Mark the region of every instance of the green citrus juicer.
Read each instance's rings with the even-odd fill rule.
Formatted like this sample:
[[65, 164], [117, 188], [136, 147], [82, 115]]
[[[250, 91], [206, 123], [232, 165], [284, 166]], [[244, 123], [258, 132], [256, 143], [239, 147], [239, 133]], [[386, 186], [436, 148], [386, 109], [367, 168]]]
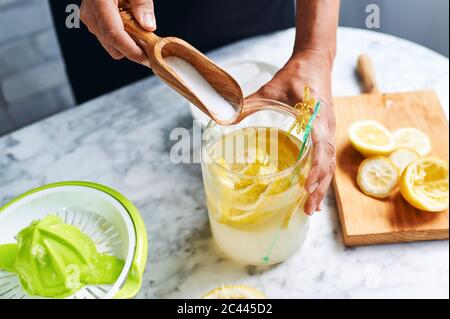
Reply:
[[[147, 234], [143, 220], [135, 206], [121, 194], [116, 191], [105, 186], [89, 182], [78, 182], [63, 182], [47, 185], [30, 191], [22, 195], [0, 208], [0, 265], [9, 265], [13, 256], [12, 245], [3, 245], [16, 243], [15, 236], [33, 221], [40, 220], [49, 215], [57, 215], [66, 223], [77, 227], [94, 241], [99, 252], [117, 257], [124, 261], [123, 269], [114, 284], [108, 285], [86, 285], [67, 299], [122, 299], [135, 297], [141, 287], [143, 274], [146, 263], [148, 250]], [[41, 298], [34, 296], [29, 296], [23, 289], [16, 274], [11, 272], [0, 270], [0, 299], [16, 299]]]

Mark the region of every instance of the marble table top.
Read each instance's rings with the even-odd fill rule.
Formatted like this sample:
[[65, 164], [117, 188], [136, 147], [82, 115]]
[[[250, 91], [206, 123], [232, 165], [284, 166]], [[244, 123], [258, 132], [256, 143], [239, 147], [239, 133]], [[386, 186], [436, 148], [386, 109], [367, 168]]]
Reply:
[[[199, 164], [173, 164], [169, 159], [169, 151], [174, 142], [170, 141], [169, 134], [174, 127], [192, 128], [192, 119], [186, 102], [157, 79], [149, 78], [0, 138], [0, 206], [31, 188], [61, 180], [90, 180], [115, 188], [135, 203], [146, 222], [149, 239], [149, 258], [139, 298], [197, 298], [207, 291], [223, 284], [247, 284], [263, 291], [271, 298], [449, 298], [449, 241], [441, 241], [348, 248], [343, 246], [333, 193], [330, 189], [323, 211], [312, 217], [309, 235], [303, 247], [288, 260], [277, 266], [267, 269], [239, 265], [223, 256], [216, 247], [211, 237]], [[449, 59], [416, 44], [383, 34], [360, 30], [341, 28], [338, 35], [339, 47], [334, 72], [334, 92], [335, 96], [359, 94], [360, 89], [354, 73], [355, 60], [363, 52], [372, 55], [381, 89], [386, 92], [434, 89], [438, 92], [447, 117], [449, 108]], [[209, 55], [220, 64], [231, 60], [254, 59], [282, 66], [290, 54], [294, 37], [294, 29], [246, 40], [213, 52]]]

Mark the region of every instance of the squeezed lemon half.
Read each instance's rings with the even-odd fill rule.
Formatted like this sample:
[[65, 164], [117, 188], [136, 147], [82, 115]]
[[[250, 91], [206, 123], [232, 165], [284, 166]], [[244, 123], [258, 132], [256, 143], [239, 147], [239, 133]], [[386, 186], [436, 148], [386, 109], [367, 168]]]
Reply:
[[362, 120], [364, 121], [359, 121], [352, 124], [348, 132], [349, 138], [354, 148], [359, 151], [362, 155], [366, 157], [382, 155], [387, 155], [393, 151], [395, 147], [395, 141], [390, 131], [380, 123], [372, 120]]
[[393, 132], [394, 140], [395, 138], [395, 148], [406, 148], [411, 149], [421, 156], [425, 156], [430, 153], [432, 148], [430, 138], [424, 133], [418, 129], [409, 127], [401, 128]]
[[418, 153], [415, 151], [411, 149], [405, 148], [400, 148], [398, 149], [397, 149], [389, 155], [389, 158], [393, 164], [397, 167], [400, 173], [402, 173], [407, 166], [413, 161], [419, 157]]
[[201, 298], [205, 299], [266, 299], [266, 296], [254, 288], [242, 285], [224, 285], [211, 291], [206, 294]]
[[408, 127], [398, 129], [392, 134], [384, 126], [377, 122], [369, 120], [365, 120], [353, 123], [349, 130], [349, 137], [352, 144], [359, 152], [368, 158], [362, 162], [358, 170], [357, 183], [362, 192], [370, 196], [378, 198], [385, 198], [391, 195], [399, 184], [400, 192], [405, 199], [413, 206], [424, 211], [437, 212], [447, 209], [449, 205], [449, 183], [448, 162], [432, 157], [423, 157], [431, 152], [432, 145], [429, 137], [424, 133], [416, 128]]
[[385, 198], [392, 194], [398, 184], [399, 175], [398, 170], [390, 160], [385, 157], [380, 156], [376, 156], [364, 160], [361, 164], [358, 171], [357, 182], [361, 190], [367, 195], [379, 198]]
[[449, 169], [448, 162], [432, 157], [420, 158], [412, 162], [404, 171], [400, 181], [400, 191], [404, 198], [413, 206], [421, 210], [432, 212], [438, 212], [447, 209], [449, 205]]

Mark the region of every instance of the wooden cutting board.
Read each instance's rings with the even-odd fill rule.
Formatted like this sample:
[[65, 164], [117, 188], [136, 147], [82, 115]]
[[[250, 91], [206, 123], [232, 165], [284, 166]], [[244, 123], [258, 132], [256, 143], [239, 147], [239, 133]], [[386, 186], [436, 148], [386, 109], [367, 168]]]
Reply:
[[370, 119], [378, 121], [391, 130], [403, 127], [414, 127], [423, 131], [431, 138], [433, 145], [432, 155], [449, 161], [449, 125], [436, 94], [432, 91], [425, 91], [406, 93], [380, 94], [374, 79], [370, 60], [366, 57], [361, 57], [358, 63], [358, 70], [365, 89], [371, 93], [353, 97], [341, 97], [334, 100], [337, 119], [337, 164], [335, 177], [333, 182], [342, 230], [344, 242], [348, 246], [415, 241], [424, 240], [448, 239], [449, 223], [449, 212], [431, 213], [423, 212], [409, 205], [398, 192], [383, 200], [372, 198], [363, 194], [358, 188], [356, 181], [358, 166], [364, 158], [351, 146], [347, 133], [349, 126], [354, 122], [359, 120]]

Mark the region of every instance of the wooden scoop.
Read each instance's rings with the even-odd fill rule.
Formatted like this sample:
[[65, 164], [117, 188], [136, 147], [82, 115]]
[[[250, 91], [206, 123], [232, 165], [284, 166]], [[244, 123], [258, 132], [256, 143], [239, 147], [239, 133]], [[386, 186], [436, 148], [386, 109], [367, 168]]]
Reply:
[[244, 100], [242, 91], [239, 85], [231, 76], [203, 54], [188, 43], [178, 38], [172, 37], [161, 38], [152, 32], [145, 31], [127, 10], [127, 8], [122, 8], [120, 13], [124, 23], [125, 29], [136, 42], [146, 53], [148, 57], [150, 65], [154, 73], [170, 86], [205, 113], [216, 121], [219, 125], [229, 125], [234, 123], [235, 119], [225, 121], [217, 117], [209, 111], [207, 107], [195, 94], [189, 87], [167, 64], [164, 59], [169, 56], [173, 56], [181, 58], [188, 62], [195, 67], [217, 92], [233, 105], [236, 111], [236, 116], [238, 116], [242, 109]]

